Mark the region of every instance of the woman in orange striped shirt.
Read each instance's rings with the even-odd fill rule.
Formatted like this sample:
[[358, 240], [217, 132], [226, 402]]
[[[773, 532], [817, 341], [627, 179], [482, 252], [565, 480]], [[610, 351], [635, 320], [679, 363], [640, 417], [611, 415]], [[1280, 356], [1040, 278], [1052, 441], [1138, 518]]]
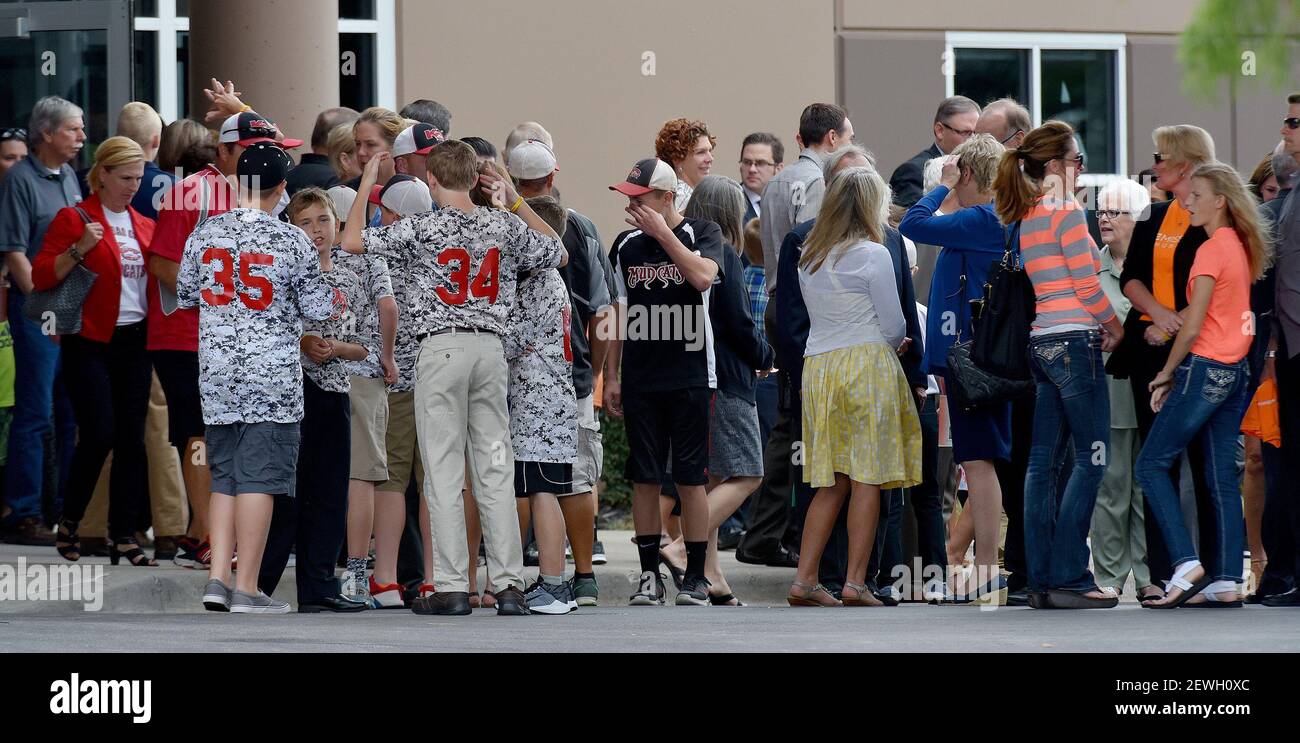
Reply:
[[[1032, 445], [1025, 487], [1025, 545], [1031, 607], [1040, 608], [1110, 608], [1117, 604], [1116, 594], [1099, 589], [1088, 567], [1087, 535], [1099, 487], [1107, 466], [1109, 439], [1109, 397], [1101, 351], [1112, 351], [1124, 332], [1099, 282], [1100, 254], [1087, 229], [1083, 208], [1072, 198], [1082, 162], [1072, 128], [1062, 122], [1050, 121], [1030, 132], [1020, 147], [1004, 153], [994, 185], [998, 217], [1019, 232], [1019, 249], [1035, 291], [1037, 316], [1032, 325], [1029, 350], [1037, 391]], [[1058, 495], [1063, 456], [1072, 441], [1075, 461], [1065, 490]]]

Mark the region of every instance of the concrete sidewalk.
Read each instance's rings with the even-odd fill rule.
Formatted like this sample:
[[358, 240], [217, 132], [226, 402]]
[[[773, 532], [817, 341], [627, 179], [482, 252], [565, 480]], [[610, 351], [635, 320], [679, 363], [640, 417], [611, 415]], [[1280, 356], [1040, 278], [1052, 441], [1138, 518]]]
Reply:
[[[0, 580], [5, 565], [16, 566], [21, 557], [28, 566], [50, 566], [58, 569], [45, 572], [52, 576], [73, 576], [67, 568], [74, 568], [79, 580], [93, 580], [102, 569], [103, 601], [100, 613], [126, 614], [139, 613], [204, 613], [200, 599], [207, 572], [181, 568], [167, 561], [156, 568], [138, 568], [125, 565], [110, 566], [107, 558], [87, 557], [73, 564], [62, 560], [52, 547], [31, 547], [3, 544], [0, 548]], [[601, 531], [600, 536], [609, 560], [608, 564], [595, 567], [600, 593], [600, 606], [623, 607], [634, 590], [639, 573], [639, 563], [630, 531]], [[735, 561], [734, 552], [725, 552], [719, 557], [733, 592], [746, 604], [756, 606], [783, 606], [795, 570], [746, 565]], [[69, 615], [84, 613], [82, 603], [74, 601], [0, 599], [0, 614]], [[275, 593], [277, 598], [294, 603], [297, 594], [293, 567], [287, 569]], [[536, 568], [525, 568], [525, 576], [530, 582], [536, 574]], [[487, 569], [479, 568], [480, 591]], [[566, 573], [572, 575], [573, 564], [567, 563]], [[674, 594], [672, 583], [668, 580], [669, 597]]]

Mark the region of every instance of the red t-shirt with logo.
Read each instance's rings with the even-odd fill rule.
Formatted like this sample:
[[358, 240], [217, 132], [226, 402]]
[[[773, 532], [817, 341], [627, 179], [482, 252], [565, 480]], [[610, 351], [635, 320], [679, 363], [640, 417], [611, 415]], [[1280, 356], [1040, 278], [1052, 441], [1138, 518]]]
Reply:
[[[152, 243], [145, 248], [146, 264], [152, 254], [180, 264], [187, 239], [198, 224], [201, 214], [203, 193], [207, 193], [209, 218], [225, 213], [236, 205], [236, 197], [227, 180], [214, 166], [210, 166], [184, 179], [164, 195], [158, 214], [157, 226]], [[169, 316], [162, 311], [157, 281], [151, 282], [148, 297], [148, 350], [198, 351], [198, 312], [196, 308], [178, 308]], [[207, 189], [203, 188], [201, 181], [206, 181]]]

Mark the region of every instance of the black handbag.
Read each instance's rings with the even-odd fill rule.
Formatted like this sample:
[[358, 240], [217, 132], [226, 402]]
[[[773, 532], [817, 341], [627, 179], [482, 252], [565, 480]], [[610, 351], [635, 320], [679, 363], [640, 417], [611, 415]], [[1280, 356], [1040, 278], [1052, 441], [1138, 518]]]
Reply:
[[[1034, 383], [1029, 380], [1014, 379], [991, 373], [977, 365], [973, 358], [974, 340], [961, 340], [961, 331], [959, 328], [957, 340], [949, 349], [947, 356], [947, 394], [950, 404], [964, 411], [971, 411], [981, 407], [1004, 403], [1027, 394], [1033, 389]], [[980, 328], [987, 308], [987, 295], [984, 299], [972, 300], [968, 308], [973, 317], [972, 327]], [[960, 282], [960, 295], [964, 297], [968, 273], [963, 254], [963, 272]], [[1027, 356], [1028, 337], [1023, 348]]]
[[[25, 299], [22, 312], [28, 320], [44, 325], [53, 319], [55, 325], [47, 331], [54, 335], [71, 335], [79, 333], [82, 327], [82, 307], [98, 276], [78, 262], [61, 282], [50, 290], [34, 291]], [[80, 207], [74, 207], [86, 225], [94, 220]]]
[[974, 363], [986, 372], [999, 376], [1022, 381], [1031, 379], [1028, 351], [1031, 327], [1036, 315], [1036, 299], [1033, 285], [1024, 268], [1023, 260], [1018, 245], [1019, 221], [1009, 233], [1004, 254], [1000, 262], [991, 266], [985, 288], [983, 305], [974, 325], [974, 336], [971, 357]]

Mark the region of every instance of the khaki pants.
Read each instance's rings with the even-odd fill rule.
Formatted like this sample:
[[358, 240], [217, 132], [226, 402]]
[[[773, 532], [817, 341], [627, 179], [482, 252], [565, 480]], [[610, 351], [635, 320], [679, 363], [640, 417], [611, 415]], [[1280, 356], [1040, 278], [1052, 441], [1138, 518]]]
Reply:
[[[189, 519], [188, 506], [178, 455], [169, 438], [166, 400], [156, 374], [153, 376], [145, 430], [145, 442], [148, 461], [149, 492], [154, 536], [180, 536], [186, 534]], [[79, 528], [80, 535], [90, 537], [106, 537], [109, 485], [112, 457], [111, 452], [102, 469], [92, 497]]]
[[1137, 428], [1121, 429], [1111, 428], [1110, 460], [1099, 490], [1093, 515], [1090, 539], [1096, 582], [1101, 587], [1113, 587], [1122, 592], [1128, 576], [1132, 572], [1136, 590], [1152, 584], [1146, 558], [1146, 545], [1144, 519], [1144, 495], [1132, 476], [1139, 449]]
[[488, 574], [494, 579], [493, 590], [501, 590], [510, 585], [523, 589], [523, 559], [514, 492], [514, 461], [507, 409], [507, 365], [499, 337], [486, 333], [449, 333], [428, 337], [422, 342], [416, 368], [415, 411], [421, 458], [425, 468], [424, 492], [432, 524], [435, 581], [439, 591], [468, 592], [468, 569], [470, 565], [462, 488], [466, 479], [466, 459], [486, 545]]

